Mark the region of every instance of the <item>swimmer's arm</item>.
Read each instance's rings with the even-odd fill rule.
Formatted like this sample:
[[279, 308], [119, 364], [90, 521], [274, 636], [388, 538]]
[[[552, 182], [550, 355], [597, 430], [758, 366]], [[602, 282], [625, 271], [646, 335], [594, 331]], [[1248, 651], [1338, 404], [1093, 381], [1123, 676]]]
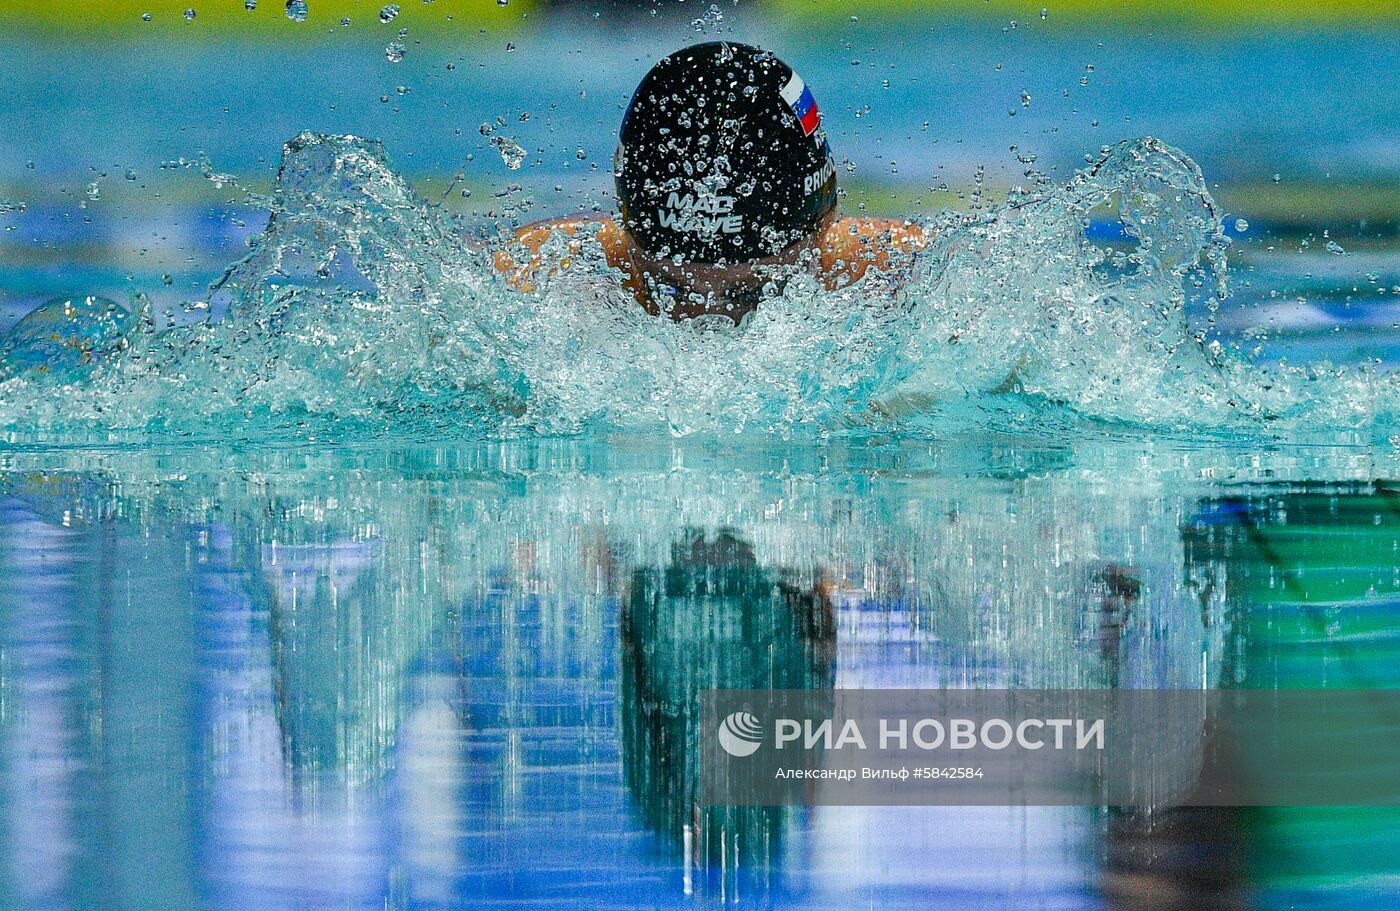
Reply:
[[542, 274], [552, 275], [569, 268], [582, 248], [582, 239], [573, 239], [567, 243], [564, 255], [551, 260], [541, 250], [556, 232], [573, 237], [580, 229], [592, 225], [599, 225], [597, 238], [610, 265], [617, 265], [622, 232], [611, 218], [603, 215], [592, 216], [567, 216], [534, 223], [520, 227], [508, 247], [493, 254], [495, 268], [505, 276], [508, 284], [518, 291], [527, 292], [535, 290], [538, 277]]
[[825, 230], [821, 246], [824, 271], [832, 287], [840, 287], [859, 281], [871, 268], [882, 271], [904, 264], [915, 254], [924, 249], [933, 238], [933, 232], [913, 222], [891, 218], [838, 218]]

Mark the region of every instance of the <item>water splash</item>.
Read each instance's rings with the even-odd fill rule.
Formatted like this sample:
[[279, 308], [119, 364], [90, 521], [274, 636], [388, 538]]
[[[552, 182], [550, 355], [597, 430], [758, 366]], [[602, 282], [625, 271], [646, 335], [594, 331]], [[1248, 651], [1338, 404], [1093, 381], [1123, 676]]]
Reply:
[[[1361, 369], [1261, 369], [1189, 330], [1187, 299], [1225, 295], [1227, 237], [1197, 165], [1180, 152], [1151, 138], [1123, 143], [1064, 187], [1028, 193], [989, 213], [941, 214], [928, 223], [936, 238], [902, 278], [902, 291], [881, 275], [835, 292], [800, 274], [739, 327], [698, 321], [679, 323], [643, 313], [589, 243], [574, 257], [575, 265], [526, 295], [510, 289], [493, 268], [490, 250], [407, 187], [377, 142], [307, 133], [287, 145], [266, 231], [248, 257], [228, 269], [199, 311], [222, 317], [158, 334], [143, 316], [117, 356], [96, 359], [87, 373], [19, 371], [0, 382], [0, 425], [17, 432], [210, 435], [479, 435], [568, 434], [600, 430], [775, 433], [792, 436], [888, 431], [936, 437], [963, 426], [1021, 429], [1116, 423], [1168, 431], [1258, 433], [1360, 425], [1385, 440], [1400, 398], [1394, 377]], [[1088, 220], [1106, 214], [1120, 224], [1125, 242], [1106, 245], [1085, 235]], [[545, 255], [566, 255], [561, 237]]]
[[35, 309], [18, 322], [0, 347], [0, 369], [8, 373], [28, 373], [62, 378], [63, 381], [81, 381], [91, 366], [105, 359], [118, 356], [137, 317], [117, 302], [90, 295], [83, 298], [55, 298]]

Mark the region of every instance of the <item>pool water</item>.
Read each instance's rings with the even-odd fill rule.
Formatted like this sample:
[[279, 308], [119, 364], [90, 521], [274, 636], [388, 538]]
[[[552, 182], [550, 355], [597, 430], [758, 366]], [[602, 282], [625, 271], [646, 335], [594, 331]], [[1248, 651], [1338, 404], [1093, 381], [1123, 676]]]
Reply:
[[[568, 17], [462, 33], [417, 25], [446, 6], [405, 5], [393, 28], [357, 13], [355, 28], [272, 46], [198, 32], [209, 15], [118, 41], [0, 38], [0, 330], [0, 808], [0, 909], [987, 908], [1376, 908], [1400, 906], [1394, 808], [1157, 809], [1151, 813], [1037, 806], [697, 810], [697, 694], [708, 687], [1119, 687], [1390, 688], [1400, 685], [1400, 273], [1395, 30], [1134, 31], [1044, 19], [790, 24], [746, 8], [696, 27], [779, 46], [819, 94], [851, 211], [904, 214], [940, 228], [940, 239], [894, 298], [882, 286], [829, 295], [797, 283], [741, 331], [702, 331], [642, 317], [593, 264], [529, 297], [505, 291], [480, 248], [522, 219], [611, 207], [609, 163], [619, 110], [652, 58], [698, 37], [687, 16], [623, 33], [613, 18]], [[401, 21], [414, 28], [401, 64], [384, 57]]]
[[[715, 685], [1264, 687], [1395, 687], [1400, 509], [1394, 459], [1351, 447], [1236, 449], [1106, 438], [1082, 445], [976, 436], [949, 444], [773, 445], [627, 439], [343, 448], [16, 450], [4, 456], [0, 521], [0, 884], [7, 906], [132, 908], [905, 907], [937, 895], [940, 907], [1382, 907], [1400, 898], [1391, 809], [1161, 810], [1150, 818], [1075, 808], [813, 808], [742, 815], [726, 823], [744, 849], [703, 840], [691, 824], [697, 759], [684, 746], [699, 689]], [[744, 622], [769, 631], [756, 643], [724, 631]]]

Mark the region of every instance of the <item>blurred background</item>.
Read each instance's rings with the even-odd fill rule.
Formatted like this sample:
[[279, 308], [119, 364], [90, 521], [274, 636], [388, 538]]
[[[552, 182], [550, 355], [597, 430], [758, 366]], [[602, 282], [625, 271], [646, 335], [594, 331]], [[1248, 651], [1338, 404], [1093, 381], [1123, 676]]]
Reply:
[[9, 0], [0, 20], [0, 330], [53, 294], [146, 292], [167, 305], [195, 298], [263, 225], [255, 195], [270, 188], [283, 143], [304, 129], [381, 138], [395, 163], [430, 201], [472, 215], [487, 232], [541, 216], [612, 207], [610, 164], [618, 121], [637, 81], [659, 55], [700, 40], [730, 38], [766, 45], [794, 65], [814, 89], [842, 171], [846, 210], [909, 214], [992, 205], [1013, 186], [1063, 181], [1116, 140], [1153, 134], [1195, 157], [1215, 191], [1236, 244], [1237, 317], [1222, 311], [1222, 324], [1264, 321], [1293, 338], [1291, 352], [1333, 354], [1338, 323], [1365, 329], [1341, 356], [1390, 360], [1396, 345], [1397, 227], [1400, 217], [1400, 7], [1384, 0], [1225, 2], [1074, 0], [944, 0], [940, 2], [774, 0], [569, 2], [562, 0], [81, 0]]

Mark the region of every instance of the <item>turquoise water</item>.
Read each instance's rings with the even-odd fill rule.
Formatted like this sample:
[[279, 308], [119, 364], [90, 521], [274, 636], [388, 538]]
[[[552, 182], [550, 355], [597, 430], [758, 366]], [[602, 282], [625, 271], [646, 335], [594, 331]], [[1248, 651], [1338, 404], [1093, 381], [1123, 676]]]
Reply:
[[[1393, 33], [1106, 38], [939, 24], [921, 41], [861, 27], [811, 34], [742, 18], [739, 37], [777, 35], [819, 92], [846, 179], [938, 233], [913, 269], [833, 294], [797, 279], [741, 328], [649, 319], [591, 259], [528, 296], [506, 290], [489, 265], [501, 224], [603, 205], [616, 111], [650, 54], [694, 35], [688, 28], [619, 35], [587, 21], [444, 47], [412, 44], [400, 69], [376, 47], [190, 48], [6, 45], [0, 135], [0, 305], [5, 330], [0, 419], [0, 908], [104, 908], [1377, 908], [1400, 904], [1393, 809], [1161, 810], [1147, 816], [1068, 808], [810, 808], [700, 825], [686, 740], [703, 686], [972, 687], [1393, 687], [1400, 537], [1395, 220], [1299, 209], [1286, 218], [1236, 208], [1240, 183], [1380, 193], [1397, 172]], [[770, 639], [737, 642], [713, 630], [769, 618]], [[687, 583], [717, 577], [737, 583], [711, 598], [688, 596]]]

